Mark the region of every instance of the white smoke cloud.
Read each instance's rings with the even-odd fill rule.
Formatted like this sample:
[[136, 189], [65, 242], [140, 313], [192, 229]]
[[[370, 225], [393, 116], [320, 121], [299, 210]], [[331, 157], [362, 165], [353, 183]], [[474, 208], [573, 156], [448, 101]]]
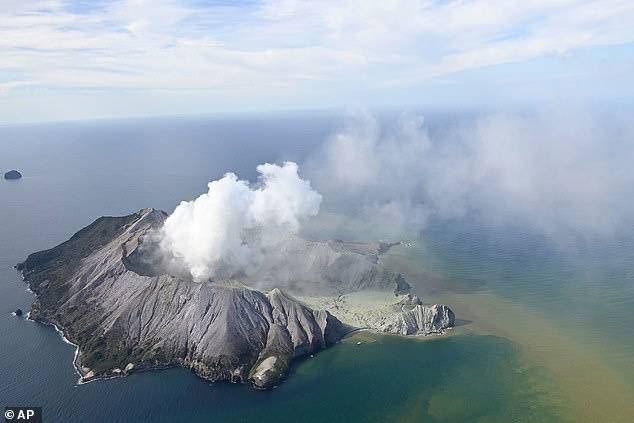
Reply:
[[[606, 119], [590, 113], [543, 112], [530, 114], [496, 114], [454, 122], [441, 130], [429, 131], [420, 115], [404, 113], [396, 123], [382, 124], [370, 114], [358, 115], [330, 137], [303, 164], [304, 173], [312, 182], [299, 178], [297, 164], [288, 161], [281, 166], [266, 164], [258, 166], [259, 183], [253, 186], [231, 173], [209, 184], [209, 191], [192, 201], [180, 203], [161, 230], [160, 246], [173, 263], [185, 267], [195, 279], [269, 275], [278, 282], [295, 280], [302, 267], [302, 257], [288, 258], [299, 233], [322, 239], [328, 234], [356, 240], [399, 239], [415, 237], [433, 220], [452, 221], [474, 217], [494, 225], [517, 225], [567, 243], [579, 237], [609, 237], [627, 227], [634, 228], [634, 171], [634, 126], [631, 119]], [[322, 207], [321, 215], [306, 226], [308, 218], [316, 216]], [[311, 280], [310, 275], [304, 275], [302, 280]]]
[[395, 131], [391, 133], [382, 133], [380, 123], [369, 113], [360, 113], [350, 120], [344, 128], [334, 134], [308, 159], [305, 167], [308, 175], [318, 189], [324, 193], [328, 210], [346, 216], [339, 226], [347, 228], [357, 226], [358, 220], [371, 229], [370, 238], [397, 238], [410, 235], [426, 225], [430, 211], [428, 205], [424, 204], [425, 174], [428, 170], [424, 167], [430, 164], [426, 159], [432, 146], [421, 116], [405, 114], [397, 123]]
[[577, 237], [609, 237], [632, 221], [634, 214], [634, 172], [630, 171], [634, 158], [634, 129], [626, 117], [610, 117], [582, 111], [543, 110], [535, 113], [513, 114], [493, 114], [454, 122], [431, 135], [420, 115], [403, 114], [395, 125], [382, 123], [368, 113], [355, 116], [343, 128], [328, 139], [308, 161], [305, 169], [313, 184], [326, 197], [323, 209], [337, 213], [340, 227], [345, 228], [360, 220], [371, 229], [373, 237], [395, 238], [419, 235], [431, 219], [448, 220], [475, 217], [496, 225], [521, 225], [564, 242]]
[[160, 245], [163, 251], [188, 269], [195, 280], [201, 280], [212, 277], [230, 276], [237, 272], [244, 272], [260, 260], [264, 250], [289, 234], [295, 234], [305, 220], [318, 213], [322, 196], [312, 189], [309, 182], [299, 177], [297, 163], [286, 162], [281, 166], [266, 163], [258, 166], [259, 185], [253, 188], [247, 181], [241, 180], [233, 173], [228, 173], [222, 178], [208, 184], [209, 191], [192, 201], [183, 201], [166, 220], [162, 229]]

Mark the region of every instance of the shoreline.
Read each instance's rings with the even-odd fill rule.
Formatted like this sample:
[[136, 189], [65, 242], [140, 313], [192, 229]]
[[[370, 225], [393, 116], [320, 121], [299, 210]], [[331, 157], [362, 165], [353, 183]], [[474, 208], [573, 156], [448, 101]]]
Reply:
[[[25, 320], [54, 328], [58, 335], [62, 338], [63, 342], [74, 347], [73, 359], [72, 360], [73, 368], [78, 376], [75, 386], [83, 385], [89, 383], [102, 380], [108, 380], [116, 378], [122, 378], [130, 375], [130, 371], [111, 375], [99, 375], [86, 379], [84, 374], [78, 362], [79, 358], [80, 349], [79, 345], [67, 338], [63, 330], [56, 324], [52, 322], [42, 320], [38, 320], [31, 318], [31, 311], [27, 312]], [[376, 328], [368, 327], [356, 327], [350, 326], [351, 330], [344, 335], [337, 343], [338, 344], [347, 339], [362, 333], [367, 333], [379, 336], [392, 336], [402, 338], [408, 338], [420, 340], [425, 340], [436, 339], [447, 336], [452, 336], [456, 334], [450, 327], [441, 332], [436, 332], [425, 334], [401, 335], [403, 334], [385, 332]], [[161, 370], [178, 366], [164, 366], [153, 368], [147, 368], [140, 371], [148, 371]], [[37, 294], [29, 289], [29, 290], [37, 299]], [[216, 382], [202, 378], [212, 383]], [[398, 298], [404, 297], [400, 295]], [[231, 383], [237, 382], [227, 381]]]
[[[330, 296], [313, 296], [295, 297], [315, 310], [325, 310], [338, 319], [349, 329], [337, 343], [357, 334], [365, 332], [371, 333], [377, 336], [384, 335], [390, 335], [420, 339], [435, 338], [448, 334], [449, 330], [445, 329], [438, 331], [424, 332], [420, 331], [408, 334], [404, 333], [390, 332], [380, 327], [403, 312], [407, 307], [402, 301], [412, 296], [406, 294], [396, 295], [392, 292], [384, 291], [361, 291], [349, 294]], [[105, 380], [128, 376], [135, 365], [131, 362], [123, 369], [117, 368], [97, 375], [90, 369], [81, 365], [80, 358], [80, 345], [72, 341], [66, 336], [63, 326], [45, 319], [32, 318], [32, 313], [30, 309], [25, 320], [52, 326], [66, 344], [72, 345], [74, 349], [72, 362], [74, 370], [78, 377], [75, 385], [81, 385], [99, 380]], [[17, 265], [13, 267], [22, 275], [22, 280], [27, 286], [26, 291], [34, 295], [34, 299], [31, 304], [37, 302], [38, 294], [31, 287], [30, 281], [26, 277], [23, 271]], [[173, 367], [188, 367], [177, 364], [167, 366], [150, 367], [139, 370], [156, 370]], [[388, 246], [392, 247], [403, 243], [399, 242]], [[328, 307], [329, 303], [335, 307]], [[347, 307], [340, 307], [343, 303]], [[207, 378], [197, 375], [208, 381]]]
[[[46, 321], [33, 319], [31, 317], [31, 311], [29, 310], [26, 315], [25, 320], [30, 322], [37, 323], [47, 326], [52, 326], [62, 339], [64, 343], [74, 346], [75, 349], [72, 362], [74, 370], [79, 377], [76, 383], [76, 385], [86, 384], [94, 380], [93, 379], [85, 380], [80, 368], [78, 366], [77, 362], [79, 355], [79, 345], [74, 343], [67, 338], [62, 330], [54, 323]], [[29, 281], [25, 277], [23, 272], [18, 270], [21, 274], [22, 280], [27, 286], [26, 292], [31, 293], [37, 300], [37, 294], [31, 288]], [[17, 270], [17, 265], [12, 267]]]
[[45, 326], [52, 326], [62, 339], [64, 343], [74, 346], [75, 348], [74, 354], [72, 362], [75, 371], [79, 377], [77, 384], [83, 384], [91, 381], [84, 381], [83, 376], [80, 370], [77, 365], [77, 360], [79, 353], [79, 346], [71, 341], [66, 337], [64, 333], [57, 325], [53, 323], [40, 320], [35, 320], [30, 317], [30, 310], [27, 315], [25, 320], [41, 324]]

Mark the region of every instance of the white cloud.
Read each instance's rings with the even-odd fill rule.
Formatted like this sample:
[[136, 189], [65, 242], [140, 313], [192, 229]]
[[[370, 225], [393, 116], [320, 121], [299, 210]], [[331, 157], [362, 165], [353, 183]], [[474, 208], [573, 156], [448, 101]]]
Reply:
[[463, 0], [450, 2], [398, 0], [378, 2], [356, 0], [334, 1], [271, 0], [243, 5], [204, 5], [173, 0], [123, 0], [107, 2], [88, 10], [81, 10], [70, 1], [0, 1], [0, 82], [5, 90], [30, 88], [54, 90], [103, 89], [221, 90], [225, 95], [265, 97], [273, 90], [284, 90], [278, 97], [288, 95], [303, 98], [305, 105], [310, 105], [312, 93], [336, 88], [349, 94], [378, 87], [411, 86], [429, 81], [435, 77], [491, 65], [520, 62], [547, 55], [565, 53], [588, 47], [634, 42], [634, 5], [631, 1], [615, 0], [591, 1], [586, 0], [508, 1]]

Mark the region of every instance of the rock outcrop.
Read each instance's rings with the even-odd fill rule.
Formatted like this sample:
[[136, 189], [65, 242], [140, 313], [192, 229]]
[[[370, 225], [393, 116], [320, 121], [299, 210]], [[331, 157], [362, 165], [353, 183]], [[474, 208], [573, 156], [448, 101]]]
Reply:
[[7, 172], [4, 174], [4, 179], [11, 180], [19, 179], [22, 178], [22, 174], [18, 171], [16, 170], [12, 170]]
[[454, 314], [447, 306], [435, 304], [430, 306], [425, 306], [421, 304], [415, 304], [411, 310], [405, 310], [394, 315], [387, 323], [383, 324], [380, 328], [383, 332], [405, 335], [426, 335], [438, 333], [443, 333], [446, 329], [454, 326], [455, 320]]

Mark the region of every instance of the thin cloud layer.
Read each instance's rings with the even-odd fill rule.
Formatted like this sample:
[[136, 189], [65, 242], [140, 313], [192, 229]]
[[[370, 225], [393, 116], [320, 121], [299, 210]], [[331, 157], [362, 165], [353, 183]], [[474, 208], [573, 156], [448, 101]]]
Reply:
[[[146, 94], [145, 109], [151, 112], [158, 91], [163, 102], [175, 100], [164, 93], [176, 92], [202, 102], [192, 91], [203, 89], [208, 97], [222, 96], [224, 108], [245, 109], [252, 103], [265, 108], [341, 105], [341, 98], [367, 105], [366, 90], [381, 99], [395, 89], [412, 89], [444, 76], [481, 68], [528, 61], [555, 55], [566, 55], [598, 46], [620, 45], [634, 42], [634, 7], [631, 1], [617, 0], [592, 1], [576, 0], [521, 2], [471, 0], [446, 2], [421, 1], [322, 1], [203, 2], [168, 0], [130, 0], [99, 2], [50, 0], [22, 2], [0, 1], [0, 94], [15, 107], [33, 103], [32, 97], [63, 93], [66, 102], [80, 103], [92, 108], [90, 99], [125, 104], [130, 92]], [[86, 92], [93, 97], [75, 97]]]

